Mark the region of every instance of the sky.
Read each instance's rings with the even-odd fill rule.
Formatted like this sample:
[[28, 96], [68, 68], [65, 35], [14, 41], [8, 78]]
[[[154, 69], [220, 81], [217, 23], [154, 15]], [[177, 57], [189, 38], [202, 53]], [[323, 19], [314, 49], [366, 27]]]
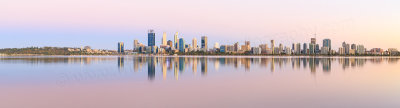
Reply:
[[156, 45], [161, 43], [162, 32], [166, 32], [168, 40], [173, 40], [173, 34], [179, 31], [179, 37], [183, 37], [188, 44], [195, 37], [200, 42], [201, 36], [208, 36], [210, 48], [217, 42], [221, 45], [232, 44], [236, 42], [243, 44], [245, 40], [250, 40], [252, 46], [269, 42], [273, 38], [276, 42], [290, 47], [292, 43], [309, 43], [316, 33], [317, 41], [321, 45], [323, 39], [328, 38], [332, 40], [333, 48], [337, 49], [344, 40], [348, 43], [362, 44], [367, 48], [400, 48], [400, 1], [396, 0], [0, 0], [0, 48], [17, 48], [35, 46], [77, 47], [86, 46], [91, 46], [96, 49], [109, 49], [116, 50], [118, 42], [124, 42], [126, 49], [132, 49], [134, 38], [147, 45], [147, 32], [150, 28], [156, 31]]

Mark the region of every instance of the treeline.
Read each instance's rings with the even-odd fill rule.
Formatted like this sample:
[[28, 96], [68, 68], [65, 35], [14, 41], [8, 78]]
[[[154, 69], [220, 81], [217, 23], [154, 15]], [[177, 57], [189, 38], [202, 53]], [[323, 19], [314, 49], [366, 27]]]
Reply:
[[9, 55], [18, 54], [26, 54], [43, 55], [83, 55], [86, 53], [80, 51], [76, 52], [68, 51], [68, 48], [64, 47], [65, 48], [55, 47], [40, 47], [42, 48], [36, 47], [30, 47], [26, 48], [10, 48], [0, 49], [0, 53]]

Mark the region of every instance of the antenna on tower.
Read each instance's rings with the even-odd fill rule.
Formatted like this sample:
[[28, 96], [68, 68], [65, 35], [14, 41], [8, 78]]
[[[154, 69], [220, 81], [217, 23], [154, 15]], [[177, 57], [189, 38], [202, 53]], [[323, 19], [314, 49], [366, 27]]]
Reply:
[[315, 38], [317, 37], [317, 27], [315, 27], [314, 39]]

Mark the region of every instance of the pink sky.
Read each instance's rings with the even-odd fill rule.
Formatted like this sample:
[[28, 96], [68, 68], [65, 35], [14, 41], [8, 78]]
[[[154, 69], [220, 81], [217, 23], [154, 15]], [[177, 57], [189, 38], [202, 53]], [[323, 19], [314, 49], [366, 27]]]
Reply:
[[[275, 39], [277, 43], [283, 42], [286, 46], [294, 42], [308, 43], [315, 31], [318, 35], [318, 42], [322, 44], [322, 38], [331, 38], [335, 49], [339, 47], [341, 42], [345, 41], [350, 43], [363, 44], [368, 48], [376, 47], [387, 48], [398, 48], [400, 40], [400, 14], [399, 1], [391, 0], [354, 0], [350, 1], [346, 0], [325, 1], [321, 0], [283, 0], [279, 1], [273, 0], [203, 0], [199, 1], [181, 0], [145, 0], [139, 1], [131, 0], [36, 0], [1, 0], [0, 5], [0, 30], [0, 36], [5, 37], [5, 42], [0, 43], [4, 47], [37, 46], [55, 45], [64, 46], [79, 45], [91, 45], [95, 48], [106, 48], [113, 49], [117, 41], [124, 41], [129, 44], [135, 39], [139, 39], [142, 43], [147, 43], [146, 34], [147, 29], [156, 29], [157, 44], [160, 43], [162, 32], [168, 32], [168, 38], [172, 40], [174, 32], [179, 31], [188, 42], [194, 37], [199, 38], [203, 35], [209, 36], [210, 43], [230, 44], [247, 40], [252, 41], [252, 45], [269, 42], [270, 39]], [[82, 38], [81, 40], [67, 39], [68, 38]], [[99, 31], [98, 35], [91, 33]], [[88, 33], [87, 28], [93, 32]], [[33, 39], [35, 36], [40, 39]], [[93, 38], [99, 36], [102, 38]]]

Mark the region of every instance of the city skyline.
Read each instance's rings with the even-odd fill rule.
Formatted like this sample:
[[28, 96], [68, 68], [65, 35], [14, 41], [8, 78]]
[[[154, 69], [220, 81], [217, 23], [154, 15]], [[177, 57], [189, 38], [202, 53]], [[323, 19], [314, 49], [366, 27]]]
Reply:
[[[242, 43], [247, 40], [251, 41], [253, 45], [267, 43], [273, 39], [278, 43], [288, 46], [295, 42], [307, 42], [317, 32], [317, 42], [321, 45], [321, 39], [330, 38], [333, 44], [331, 49], [336, 49], [341, 46], [336, 44], [345, 41], [351, 43], [363, 44], [368, 48], [376, 47], [385, 48], [399, 48], [400, 34], [396, 29], [400, 27], [398, 8], [393, 2], [383, 1], [364, 1], [360, 2], [340, 0], [336, 1], [292, 1], [288, 2], [276, 1], [239, 1], [227, 2], [223, 0], [215, 1], [183, 1], [179, 0], [165, 1], [102, 1], [92, 2], [88, 0], [79, 1], [63, 0], [55, 2], [48, 0], [31, 1], [23, 0], [11, 1], [7, 0], [0, 4], [4, 8], [0, 12], [4, 16], [0, 18], [0, 36], [5, 37], [0, 44], [0, 48], [17, 48], [35, 46], [42, 46], [79, 47], [88, 45], [98, 49], [114, 49], [115, 43], [122, 41], [127, 45], [126, 49], [132, 49], [132, 40], [137, 39], [142, 42], [146, 42], [142, 37], [147, 35], [146, 31], [150, 28], [156, 30], [156, 45], [161, 43], [160, 37], [163, 32], [167, 32], [168, 40], [172, 38], [174, 32], [179, 32], [182, 38], [199, 37], [205, 35], [209, 37], [209, 47], [216, 42], [220, 44], [234, 44], [236, 41]], [[200, 7], [208, 7], [207, 10]], [[227, 42], [225, 38], [230, 38]]]

